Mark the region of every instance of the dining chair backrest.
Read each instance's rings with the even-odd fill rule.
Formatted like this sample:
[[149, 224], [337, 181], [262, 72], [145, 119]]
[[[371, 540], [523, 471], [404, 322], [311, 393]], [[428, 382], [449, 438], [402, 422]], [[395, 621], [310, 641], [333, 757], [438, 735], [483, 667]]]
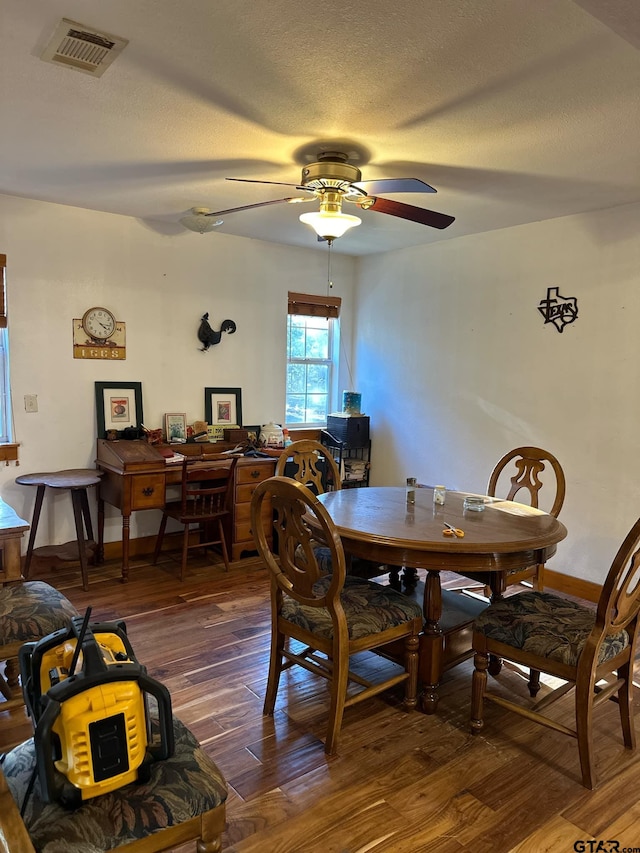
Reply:
[[[276, 475], [258, 485], [252, 497], [252, 526], [259, 553], [265, 562], [280, 593], [284, 593], [304, 605], [315, 607], [326, 607], [334, 619], [346, 623], [340, 605], [340, 592], [344, 584], [346, 572], [344, 550], [334, 524], [327, 511], [310, 489], [293, 479]], [[325, 593], [313, 588], [319, 579], [326, 576], [316, 554], [318, 535], [330, 552], [332, 570], [331, 581]], [[270, 499], [273, 515], [273, 526], [277, 541], [277, 555], [270, 548], [264, 526], [258, 522], [262, 515], [263, 503]], [[309, 522], [312, 517], [314, 526]]]
[[304, 439], [294, 442], [288, 446], [278, 460], [275, 471], [276, 476], [285, 476], [287, 467], [293, 466], [292, 478], [306, 486], [316, 494], [322, 494], [330, 490], [339, 490], [341, 486], [341, 479], [338, 467], [329, 450], [318, 441]]
[[213, 463], [206, 467], [200, 462], [185, 460], [182, 471], [181, 512], [184, 517], [188, 516], [197, 519], [203, 519], [215, 517], [229, 509], [231, 504], [235, 468], [239, 458], [233, 457], [228, 464], [222, 465]]
[[[519, 500], [519, 495], [522, 490], [528, 492], [530, 505], [535, 508], [539, 508], [539, 492], [545, 483], [539, 477], [549, 464], [555, 478], [556, 494], [548, 512], [557, 518], [564, 502], [566, 485], [563, 469], [554, 455], [540, 448], [531, 446], [522, 446], [514, 449], [501, 458], [491, 473], [487, 488], [487, 495], [503, 497], [507, 500]], [[497, 493], [498, 488], [503, 485], [506, 477], [509, 477], [510, 487], [507, 494]]]
[[591, 645], [597, 648], [606, 636], [626, 629], [632, 639], [635, 635], [640, 609], [640, 519], [638, 519], [625, 538], [615, 557], [602, 588], [598, 603], [594, 628], [585, 648], [585, 652]]

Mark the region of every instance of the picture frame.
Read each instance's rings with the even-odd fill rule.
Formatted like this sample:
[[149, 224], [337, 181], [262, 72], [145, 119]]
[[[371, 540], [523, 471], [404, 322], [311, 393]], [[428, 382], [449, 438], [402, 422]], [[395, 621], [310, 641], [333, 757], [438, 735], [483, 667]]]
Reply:
[[257, 444], [259, 437], [261, 429], [261, 425], [244, 425], [244, 429], [246, 429], [248, 434], [248, 439], [252, 444]]
[[120, 434], [124, 429], [140, 427], [143, 423], [142, 382], [137, 382], [108, 381], [110, 382], [95, 382], [95, 390], [98, 438], [106, 438], [108, 431], [116, 431]]
[[240, 388], [219, 388], [205, 387], [205, 421], [211, 426], [221, 426], [225, 427], [242, 426], [242, 393]]
[[168, 444], [174, 439], [186, 440], [187, 436], [186, 413], [167, 413], [164, 415], [165, 437]]

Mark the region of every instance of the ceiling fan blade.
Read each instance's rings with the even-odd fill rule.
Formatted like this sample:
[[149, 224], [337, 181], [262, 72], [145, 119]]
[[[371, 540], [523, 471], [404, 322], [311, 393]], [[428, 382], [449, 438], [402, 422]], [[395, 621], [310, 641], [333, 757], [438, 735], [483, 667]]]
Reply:
[[391, 178], [389, 179], [384, 179], [365, 181], [358, 181], [352, 185], [363, 190], [370, 196], [376, 196], [380, 194], [409, 193], [417, 192], [434, 193], [438, 191], [418, 178]]
[[214, 217], [250, 209], [271, 205], [283, 203], [297, 203], [310, 201], [314, 198], [296, 197], [288, 197], [285, 198], [266, 201], [245, 205], [223, 210], [207, 212], [204, 216]]
[[455, 218], [448, 215], [402, 203], [392, 200], [375, 197], [368, 198], [357, 205], [366, 210], [373, 210], [439, 229], [444, 229], [451, 225]]
[[297, 189], [304, 190], [305, 188], [297, 184], [293, 183], [272, 181], [268, 181], [253, 179], [227, 178], [225, 179], [231, 181], [243, 182], [247, 182], [263, 184], [268, 184], [275, 185], [296, 187]]

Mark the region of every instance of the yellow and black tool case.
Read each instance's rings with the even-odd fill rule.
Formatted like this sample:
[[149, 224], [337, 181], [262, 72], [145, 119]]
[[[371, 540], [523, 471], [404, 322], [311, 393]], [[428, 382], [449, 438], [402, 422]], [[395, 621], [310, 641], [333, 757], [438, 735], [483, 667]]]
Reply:
[[[81, 801], [114, 790], [128, 783], [147, 780], [152, 761], [169, 758], [173, 753], [174, 745], [170, 694], [165, 686], [150, 677], [135, 657], [122, 622], [88, 623], [89, 610], [84, 618], [75, 616], [69, 629], [59, 630], [34, 643], [26, 643], [20, 648], [19, 659], [25, 703], [34, 723], [34, 740], [41, 794], [46, 802], [57, 800], [69, 807], [76, 807]], [[159, 731], [151, 738], [149, 706], [157, 708]]]

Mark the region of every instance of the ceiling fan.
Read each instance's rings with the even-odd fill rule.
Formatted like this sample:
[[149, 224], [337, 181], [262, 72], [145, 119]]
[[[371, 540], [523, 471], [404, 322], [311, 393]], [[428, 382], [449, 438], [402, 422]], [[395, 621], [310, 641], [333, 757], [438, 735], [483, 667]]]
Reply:
[[202, 233], [209, 231], [221, 224], [220, 216], [245, 210], [276, 204], [287, 203], [291, 204], [319, 200], [320, 210], [302, 214], [300, 220], [314, 228], [319, 238], [331, 243], [351, 228], [362, 223], [359, 217], [341, 212], [343, 202], [353, 203], [363, 211], [371, 210], [439, 229], [447, 228], [455, 219], [451, 216], [389, 199], [379, 198], [379, 194], [414, 193], [436, 193], [435, 189], [421, 180], [414, 178], [397, 178], [363, 181], [360, 170], [350, 162], [347, 154], [337, 151], [324, 151], [317, 155], [317, 162], [303, 166], [300, 184], [227, 177], [227, 180], [295, 187], [299, 191], [308, 195], [281, 198], [212, 212], [206, 208], [193, 208], [190, 215], [181, 219], [181, 223], [192, 230]]

